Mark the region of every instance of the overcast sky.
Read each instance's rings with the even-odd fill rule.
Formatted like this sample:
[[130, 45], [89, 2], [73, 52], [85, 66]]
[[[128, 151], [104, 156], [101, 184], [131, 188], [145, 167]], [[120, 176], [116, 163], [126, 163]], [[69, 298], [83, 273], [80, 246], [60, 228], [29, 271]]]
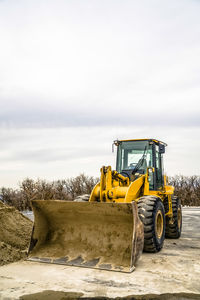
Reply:
[[0, 155], [0, 185], [14, 187], [26, 177], [54, 180], [77, 175], [81, 172], [99, 177], [99, 170], [102, 165], [111, 165], [115, 168], [115, 154], [110, 153], [113, 139], [142, 138], [155, 138], [165, 141], [168, 145], [165, 157], [166, 174], [200, 175], [200, 1], [192, 0], [155, 1], [97, 0], [64, 1], [38, 0], [0, 0], [0, 136], [1, 140]]

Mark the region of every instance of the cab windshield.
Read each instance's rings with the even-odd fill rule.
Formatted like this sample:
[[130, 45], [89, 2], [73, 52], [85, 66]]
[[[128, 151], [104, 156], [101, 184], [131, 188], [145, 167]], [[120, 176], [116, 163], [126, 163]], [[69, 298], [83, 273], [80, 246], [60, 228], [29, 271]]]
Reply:
[[129, 171], [129, 170], [133, 173], [137, 172], [142, 174], [146, 173], [146, 168], [152, 166], [152, 146], [151, 144], [150, 146], [148, 141], [127, 141], [125, 142], [121, 142], [118, 147], [117, 164], [117, 171], [120, 173], [124, 171]]

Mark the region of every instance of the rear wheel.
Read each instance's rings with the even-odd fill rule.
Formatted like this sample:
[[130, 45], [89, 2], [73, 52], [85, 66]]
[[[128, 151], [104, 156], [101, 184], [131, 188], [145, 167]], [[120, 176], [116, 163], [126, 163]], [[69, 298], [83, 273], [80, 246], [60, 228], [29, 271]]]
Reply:
[[167, 216], [166, 219], [166, 232], [165, 236], [168, 238], [172, 238], [177, 239], [181, 236], [182, 224], [182, 212], [181, 203], [177, 196], [173, 196], [172, 199], [172, 205], [173, 215], [173, 219], [172, 219]]
[[147, 252], [157, 252], [161, 250], [162, 249], [165, 237], [165, 212], [163, 204], [160, 198], [155, 196], [144, 196], [139, 199], [138, 204], [138, 210], [139, 216], [144, 226], [144, 251]]
[[78, 196], [73, 200], [76, 202], [84, 202], [89, 201], [90, 195], [88, 194], [85, 194]]

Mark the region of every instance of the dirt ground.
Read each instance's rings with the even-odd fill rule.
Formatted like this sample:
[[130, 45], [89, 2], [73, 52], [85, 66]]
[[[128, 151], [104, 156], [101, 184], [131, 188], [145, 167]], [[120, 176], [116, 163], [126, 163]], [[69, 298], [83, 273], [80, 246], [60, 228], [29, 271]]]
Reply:
[[0, 267], [0, 299], [6, 300], [7, 299], [59, 299], [98, 298], [100, 299], [128, 297], [128, 299], [200, 299], [200, 208], [183, 208], [183, 228], [182, 237], [178, 240], [173, 240], [167, 239], [163, 249], [160, 253], [154, 254], [143, 253], [134, 272], [130, 274], [117, 272], [65, 266], [59, 265], [52, 265], [27, 261], [21, 261], [6, 265]]

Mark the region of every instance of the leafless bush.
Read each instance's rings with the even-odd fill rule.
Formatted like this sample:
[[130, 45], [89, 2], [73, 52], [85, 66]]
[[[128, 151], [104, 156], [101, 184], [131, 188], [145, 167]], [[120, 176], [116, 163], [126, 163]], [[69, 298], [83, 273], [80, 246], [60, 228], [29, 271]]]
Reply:
[[68, 193], [72, 199], [76, 197], [77, 196], [84, 194], [90, 194], [94, 186], [98, 181], [100, 179], [96, 178], [87, 176], [83, 174], [80, 174], [80, 175], [74, 178], [67, 179], [66, 184], [66, 188]]
[[91, 177], [81, 174], [74, 178], [70, 178], [66, 180], [59, 180], [50, 182], [40, 179], [35, 181], [31, 179], [27, 178], [22, 181], [19, 185], [19, 189], [14, 189], [2, 187], [0, 190], [1, 200], [7, 204], [15, 207], [19, 210], [31, 210], [31, 200], [59, 200], [73, 200], [76, 196], [84, 194], [90, 194], [94, 186], [98, 182], [98, 178]]
[[177, 175], [173, 177], [170, 177], [169, 179], [169, 183], [175, 187], [175, 195], [176, 195], [181, 199], [182, 205], [195, 206], [200, 206], [200, 176], [189, 176]]
[[18, 190], [17, 189], [15, 190], [11, 188], [8, 188], [2, 187], [0, 191], [1, 195], [1, 199], [4, 203], [8, 205], [13, 206], [19, 210], [26, 210], [27, 208], [24, 204], [21, 197], [21, 192]]
[[54, 182], [54, 199], [65, 200], [71, 199], [71, 197], [69, 193], [68, 192], [66, 184], [66, 180], [59, 180]]
[[[31, 179], [27, 178], [22, 181], [19, 185], [18, 189], [7, 188], [3, 187], [0, 190], [0, 195], [3, 202], [7, 204], [15, 207], [20, 210], [31, 210], [31, 200], [46, 200], [50, 199], [54, 200], [58, 199], [63, 200], [71, 200], [82, 194], [90, 194], [92, 190], [95, 185], [99, 180], [98, 178], [91, 177], [81, 174], [75, 178], [71, 178], [64, 180], [59, 180], [50, 182], [40, 179], [35, 181]], [[175, 194], [181, 199], [182, 205], [196, 206], [200, 206], [200, 176], [187, 176], [177, 175], [169, 178], [169, 183], [175, 187]]]

